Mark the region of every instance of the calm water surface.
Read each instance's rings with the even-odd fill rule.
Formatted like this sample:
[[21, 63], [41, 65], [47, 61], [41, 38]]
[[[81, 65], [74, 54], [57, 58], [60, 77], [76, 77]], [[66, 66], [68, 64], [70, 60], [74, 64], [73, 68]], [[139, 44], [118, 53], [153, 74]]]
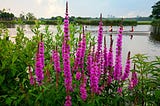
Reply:
[[[150, 34], [145, 34], [147, 35], [133, 35], [133, 39], [131, 40], [129, 35], [123, 35], [123, 60], [125, 60], [127, 55], [128, 51], [131, 51], [132, 57], [135, 54], [142, 53], [140, 54], [145, 54], [153, 58], [156, 56], [160, 56], [160, 42], [154, 40], [150, 38]], [[135, 26], [134, 29], [136, 31], [141, 31], [150, 32], [151, 26], [149, 25], [137, 25], [139, 26]], [[31, 32], [29, 24], [24, 26], [25, 31], [25, 35], [30, 38], [35, 35]], [[15, 36], [16, 34], [16, 28], [9, 28], [10, 34], [10, 36]], [[56, 26], [50, 25], [49, 30], [52, 32], [56, 34], [57, 30], [56, 31]], [[98, 30], [98, 26], [87, 26], [87, 30]], [[115, 51], [116, 35], [117, 34], [113, 34], [114, 44], [114, 53]], [[131, 30], [131, 26], [124, 26], [124, 30], [127, 31]], [[109, 45], [109, 34], [104, 34], [104, 36], [107, 36], [107, 45]], [[119, 27], [114, 26], [113, 29], [114, 31], [118, 30]], [[104, 30], [108, 30], [109, 28], [108, 26], [104, 26], [103, 28]], [[43, 31], [45, 26], [43, 24], [40, 29]], [[97, 33], [92, 33], [93, 36], [97, 36]]]

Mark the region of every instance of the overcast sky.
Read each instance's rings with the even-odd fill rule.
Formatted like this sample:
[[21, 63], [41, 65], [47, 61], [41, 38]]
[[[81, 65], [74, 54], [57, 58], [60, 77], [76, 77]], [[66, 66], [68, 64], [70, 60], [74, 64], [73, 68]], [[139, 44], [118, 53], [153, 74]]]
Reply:
[[[151, 13], [151, 6], [153, 6], [158, 0], [68, 0], [69, 4], [69, 15], [72, 16], [79, 16], [84, 17], [82, 16], [89, 17], [99, 17], [99, 14], [102, 13], [103, 15], [103, 17], [108, 17], [106, 16], [110, 15], [118, 17], [128, 17], [145, 16], [149, 16]], [[65, 8], [65, 4], [66, 0], [0, 0], [0, 9], [2, 10], [3, 8], [10, 9], [10, 12], [12, 12], [17, 16], [19, 16], [19, 14], [24, 12], [25, 13], [29, 12], [34, 13], [35, 16], [39, 18], [42, 17], [49, 18], [53, 16], [64, 16]]]

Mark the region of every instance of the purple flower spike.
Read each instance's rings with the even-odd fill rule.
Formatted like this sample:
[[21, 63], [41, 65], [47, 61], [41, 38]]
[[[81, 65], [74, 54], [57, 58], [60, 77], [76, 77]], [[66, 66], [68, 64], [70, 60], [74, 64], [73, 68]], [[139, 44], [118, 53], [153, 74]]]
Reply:
[[83, 83], [80, 85], [80, 92], [82, 100], [85, 101], [87, 98], [87, 94], [86, 85], [87, 84]]
[[111, 35], [110, 40], [110, 47], [108, 55], [108, 67], [110, 71], [113, 66], [113, 50], [112, 45], [113, 47], [113, 40]]
[[96, 51], [97, 55], [97, 59], [99, 59], [100, 53], [101, 49], [102, 51], [102, 47], [103, 35], [103, 29], [102, 24], [103, 26], [102, 19], [102, 14], [100, 14], [100, 20], [99, 24], [98, 37], [98, 42], [97, 53]]
[[137, 73], [136, 72], [132, 72], [132, 76], [130, 81], [129, 88], [131, 91], [138, 83]]
[[128, 52], [128, 57], [126, 63], [124, 74], [122, 78], [122, 81], [124, 81], [128, 78], [130, 71], [130, 52]]
[[112, 35], [110, 35], [110, 47], [108, 55], [108, 64], [107, 62], [109, 73], [108, 71], [108, 75], [107, 84], [110, 85], [112, 81], [112, 78], [113, 74], [112, 76], [113, 71], [112, 73], [113, 67], [113, 49], [112, 51], [113, 42]]
[[123, 31], [121, 27], [119, 30], [119, 34], [117, 35], [118, 37], [117, 38], [117, 42], [116, 47], [117, 45], [116, 50], [116, 57], [114, 71], [114, 79], [116, 80], [120, 80], [122, 73], [122, 33]]
[[68, 2], [66, 2], [66, 14], [64, 22], [64, 38], [62, 46], [62, 52], [63, 62], [64, 76], [64, 80], [67, 96], [71, 90], [72, 92], [72, 77], [70, 63], [70, 47], [68, 43], [69, 39], [69, 25], [68, 10]]
[[58, 52], [54, 50], [52, 52], [52, 57], [54, 64], [54, 70], [59, 73], [60, 73], [61, 70], [60, 65], [60, 57]]
[[97, 62], [95, 62], [97, 61], [93, 62], [92, 67], [90, 73], [90, 82], [91, 92], [94, 93], [98, 93], [98, 91], [99, 85], [98, 87], [99, 81], [99, 72], [98, 74], [99, 68]]
[[42, 81], [44, 78], [43, 67], [44, 69], [44, 43], [42, 42], [41, 41], [38, 45], [38, 50], [36, 56], [35, 70], [36, 80], [38, 83], [38, 85], [42, 85]]
[[76, 72], [76, 80], [80, 80], [81, 76], [81, 72]]
[[106, 37], [104, 37], [104, 52], [103, 50], [104, 54], [104, 66], [105, 74], [108, 66], [108, 57], [106, 44]]
[[122, 94], [122, 87], [119, 87], [117, 90], [117, 91], [121, 96]]
[[66, 95], [66, 100], [64, 106], [71, 106], [72, 104], [71, 100], [71, 96], [69, 94], [67, 97]]
[[40, 42], [39, 45], [39, 53], [41, 54], [40, 57], [42, 61], [42, 65], [44, 69], [44, 59], [45, 61], [44, 56], [44, 42]]
[[87, 67], [88, 75], [90, 76], [91, 67], [93, 60], [93, 58], [91, 54], [89, 52], [89, 54], [87, 58]]

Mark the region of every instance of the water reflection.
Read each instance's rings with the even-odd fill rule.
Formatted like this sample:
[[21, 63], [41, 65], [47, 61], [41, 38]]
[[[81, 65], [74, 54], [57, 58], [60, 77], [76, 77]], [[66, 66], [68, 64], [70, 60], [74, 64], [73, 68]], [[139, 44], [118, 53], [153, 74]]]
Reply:
[[154, 42], [155, 42], [159, 41], [160, 43], [160, 26], [153, 26], [151, 27], [151, 31], [150, 40]]
[[[146, 54], [149, 56], [159, 56], [160, 50], [160, 41], [158, 41], [159, 37], [158, 38], [154, 38], [158, 36], [152, 35], [154, 36], [150, 35], [151, 29], [151, 25], [139, 25], [134, 27], [134, 32], [136, 33], [123, 33], [123, 59], [126, 60], [126, 58], [128, 51], [131, 51], [131, 54], [132, 56], [139, 53]], [[30, 38], [35, 35], [34, 34], [31, 30], [31, 28], [34, 26], [32, 25], [25, 25], [23, 26], [25, 31], [24, 32], [26, 37]], [[96, 31], [95, 33], [94, 30], [98, 30], [98, 26], [87, 26], [87, 30], [93, 30], [93, 32], [90, 34], [93, 36], [97, 36], [98, 34]], [[57, 32], [57, 26], [51, 25], [49, 26], [49, 30], [54, 36]], [[10, 36], [10, 37], [15, 36], [16, 36], [17, 31], [16, 33], [17, 24], [15, 27], [16, 28], [9, 28]], [[118, 34], [114, 33], [112, 35], [113, 43], [113, 47], [114, 51], [112, 52], [115, 52], [115, 46], [117, 35]], [[108, 47], [109, 47], [110, 43], [110, 34], [112, 33], [104, 33], [104, 36], [106, 36], [106, 39]], [[124, 30], [126, 31], [130, 31], [131, 30], [131, 26], [124, 26]], [[46, 25], [41, 25], [40, 30], [42, 32], [44, 32], [45, 26]], [[119, 30], [117, 29], [120, 27], [116, 26], [113, 26], [113, 31]], [[104, 26], [104, 31], [108, 31], [109, 27], [110, 26]], [[63, 25], [62, 28], [63, 30]], [[142, 34], [143, 33], [145, 34]]]
[[160, 43], [160, 35], [155, 35], [151, 34], [149, 37], [149, 40], [154, 43]]

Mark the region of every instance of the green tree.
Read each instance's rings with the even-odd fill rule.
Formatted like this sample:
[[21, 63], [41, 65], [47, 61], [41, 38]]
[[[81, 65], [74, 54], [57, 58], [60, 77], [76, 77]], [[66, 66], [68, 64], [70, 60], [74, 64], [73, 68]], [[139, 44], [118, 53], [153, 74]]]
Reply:
[[3, 20], [13, 20], [14, 18], [14, 14], [12, 13], [5, 12], [1, 11], [0, 14], [0, 19]]
[[26, 15], [26, 19], [29, 21], [37, 19], [36, 18], [33, 13], [28, 12]]
[[155, 19], [160, 19], [160, 1], [159, 1], [154, 5], [152, 7], [152, 13], [151, 17]]
[[23, 11], [19, 16], [19, 17], [21, 20], [25, 20], [25, 15]]

